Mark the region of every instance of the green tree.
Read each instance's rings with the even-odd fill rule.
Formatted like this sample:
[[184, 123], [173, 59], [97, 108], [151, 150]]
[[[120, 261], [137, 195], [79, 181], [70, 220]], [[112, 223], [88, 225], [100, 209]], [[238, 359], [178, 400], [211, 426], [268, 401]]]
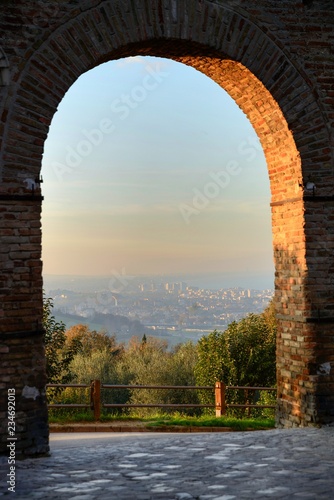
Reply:
[[269, 327], [263, 315], [251, 314], [237, 323], [233, 322], [228, 328], [224, 334], [226, 341], [228, 345], [229, 357], [233, 367], [230, 373], [230, 381], [231, 385], [248, 386], [272, 386], [275, 382], [276, 377], [275, 360], [275, 354], [276, 348], [275, 344], [276, 334], [276, 330]]
[[[77, 383], [85, 384], [89, 385], [93, 379], [99, 379], [103, 384], [116, 385], [127, 385], [129, 382], [126, 372], [120, 370], [120, 357], [105, 347], [98, 350], [93, 350], [88, 356], [80, 352], [74, 358], [70, 366], [71, 370], [75, 375]], [[102, 403], [114, 404], [117, 403], [127, 403], [130, 397], [130, 393], [128, 389], [103, 389], [101, 393], [101, 399]], [[72, 388], [67, 390], [66, 394], [70, 396], [74, 402], [79, 402], [80, 398], [80, 390]], [[123, 410], [117, 410], [117, 413], [123, 413]]]
[[[79, 324], [72, 327], [66, 331], [66, 346], [75, 340], [80, 342], [80, 347], [71, 364], [70, 369], [78, 383], [88, 384], [95, 379], [99, 379], [103, 384], [118, 385], [128, 385], [128, 380], [126, 374], [119, 370], [119, 362], [124, 350], [124, 346], [117, 343], [114, 335], [110, 336], [106, 331], [99, 331], [91, 330], [87, 325]], [[126, 403], [129, 398], [129, 391], [126, 389], [103, 389], [101, 396], [101, 401], [108, 404], [117, 403]], [[66, 395], [75, 402], [79, 402], [81, 395], [80, 390], [71, 388], [66, 390]]]
[[[135, 385], [170, 385], [174, 386], [181, 385], [195, 385], [194, 368], [197, 359], [196, 348], [193, 344], [189, 343], [180, 345], [170, 351], [166, 342], [156, 338], [148, 336], [144, 343], [137, 337], [132, 337], [119, 365], [124, 373], [128, 374], [130, 384]], [[179, 389], [143, 389], [141, 390], [132, 390], [131, 401], [134, 404], [167, 404], [198, 403], [198, 397], [196, 392]], [[148, 415], [151, 411], [147, 409], [136, 410], [136, 414]], [[152, 412], [156, 413], [157, 409], [153, 408]]]
[[[233, 370], [233, 364], [230, 358], [227, 340], [224, 336], [224, 333], [215, 330], [208, 335], [201, 337], [197, 344], [198, 358], [196, 365], [194, 369], [196, 380], [196, 385], [203, 386], [210, 386], [214, 387], [216, 381], [223, 381], [227, 384], [231, 379], [231, 373]], [[207, 391], [199, 391], [201, 402], [204, 404], [214, 404], [214, 399], [213, 395]]]
[[81, 344], [79, 340], [74, 339], [66, 345], [66, 333], [65, 335], [66, 325], [62, 322], [57, 322], [54, 316], [52, 315], [53, 303], [51, 298], [44, 298], [43, 303], [43, 326], [45, 331], [44, 338], [46, 361], [46, 365], [47, 383], [57, 384], [63, 384], [70, 383], [74, 378], [74, 374], [70, 369], [70, 365], [76, 354], [80, 350]]
[[[197, 346], [190, 341], [175, 346], [171, 353], [169, 360], [168, 373], [169, 381], [169, 385], [180, 386], [195, 386], [196, 382], [194, 370], [198, 359]], [[199, 395], [197, 390], [181, 389], [173, 389], [168, 391], [168, 403], [177, 404], [199, 404], [200, 402]], [[190, 415], [197, 415], [203, 412], [198, 408], [188, 408], [190, 409], [181, 408], [182, 413]]]
[[[199, 340], [198, 345], [198, 360], [195, 370], [197, 385], [213, 385], [218, 380], [223, 381], [226, 385], [255, 387], [262, 386], [274, 386], [276, 381], [275, 353], [276, 347], [276, 323], [273, 305], [270, 305], [263, 314], [251, 314], [240, 321], [231, 323], [225, 332], [219, 332], [215, 331]], [[260, 395], [253, 391], [228, 391], [226, 400], [230, 403], [254, 403]], [[208, 402], [212, 399], [209, 394], [201, 393], [202, 401]]]

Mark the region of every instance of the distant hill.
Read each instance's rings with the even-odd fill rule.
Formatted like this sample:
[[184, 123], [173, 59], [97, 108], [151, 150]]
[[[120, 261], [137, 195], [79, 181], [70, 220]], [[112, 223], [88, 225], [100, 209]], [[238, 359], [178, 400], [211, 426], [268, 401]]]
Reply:
[[186, 342], [190, 340], [196, 343], [198, 338], [190, 333], [186, 334], [182, 331], [172, 333], [164, 329], [155, 330], [145, 327], [139, 320], [131, 320], [123, 316], [110, 314], [96, 314], [95, 316], [88, 318], [77, 315], [69, 314], [64, 313], [54, 308], [53, 315], [58, 322], [62, 321], [68, 328], [80, 324], [88, 325], [89, 329], [98, 331], [105, 330], [111, 335], [115, 334], [117, 341], [125, 344], [134, 336], [142, 337], [144, 333], [148, 336], [155, 337], [167, 341], [170, 348], [178, 344]]
[[132, 320], [126, 317], [118, 315], [97, 313], [89, 318], [71, 314], [64, 313], [58, 310], [54, 309], [53, 314], [58, 322], [62, 321], [66, 326], [67, 328], [79, 324], [86, 324], [91, 329], [99, 331], [102, 330], [106, 330], [110, 335], [115, 334], [120, 341], [124, 340], [125, 341], [134, 336], [150, 335], [152, 331], [144, 326], [139, 320]]

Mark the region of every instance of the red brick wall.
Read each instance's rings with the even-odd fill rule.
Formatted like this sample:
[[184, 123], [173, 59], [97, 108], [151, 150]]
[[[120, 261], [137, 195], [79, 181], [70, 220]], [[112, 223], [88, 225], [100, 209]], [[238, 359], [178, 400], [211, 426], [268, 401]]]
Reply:
[[[86, 0], [68, 1], [4, 0], [0, 7], [0, 195], [1, 261], [2, 271], [0, 285], [0, 327], [3, 356], [9, 351], [15, 373], [20, 368], [18, 337], [30, 339], [39, 354], [33, 361], [43, 370], [43, 348], [40, 334], [42, 303], [40, 224], [40, 195], [37, 184], [34, 194], [27, 188], [26, 179], [38, 180], [44, 143], [53, 114], [66, 91], [82, 73], [109, 59], [139, 54], [169, 57], [192, 66], [212, 78], [228, 92], [247, 115], [260, 139], [266, 156], [272, 196], [273, 252], [276, 266], [275, 297], [280, 324], [277, 345], [278, 425], [287, 426], [334, 421], [333, 383], [334, 347], [332, 332], [334, 327], [333, 256], [334, 232], [332, 209], [333, 184], [334, 56], [333, 52], [334, 22], [334, 3], [327, 0], [302, 1], [280, 0], [228, 0], [224, 1], [196, 0], [174, 1]], [[15, 380], [19, 391], [27, 384], [36, 384], [36, 380], [28, 382], [28, 371]], [[45, 402], [42, 397], [35, 401], [37, 419], [43, 420]], [[3, 373], [3, 390], [13, 384], [15, 376], [8, 378], [8, 366]], [[304, 193], [303, 184], [309, 180], [316, 184], [316, 193]], [[37, 451], [32, 443], [37, 436], [31, 436], [24, 446], [27, 453]], [[24, 409], [25, 397], [18, 402]]]

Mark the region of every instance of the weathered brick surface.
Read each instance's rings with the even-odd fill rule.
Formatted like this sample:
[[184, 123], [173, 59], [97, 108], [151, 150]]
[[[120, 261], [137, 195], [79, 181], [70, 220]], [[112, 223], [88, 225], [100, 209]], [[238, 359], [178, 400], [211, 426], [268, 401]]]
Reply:
[[[1, 381], [0, 402], [0, 411], [4, 413], [8, 405], [8, 389], [15, 389], [15, 420], [17, 443], [17, 455], [34, 455], [43, 454], [48, 451], [48, 423], [46, 407], [45, 384], [45, 366], [44, 349], [40, 335], [17, 338], [11, 336], [6, 339], [0, 338], [0, 354], [2, 358], [0, 368]], [[6, 450], [8, 433], [7, 424], [7, 418], [0, 418], [0, 447], [2, 451]]]
[[[333, 191], [334, 52], [334, 3], [329, 0], [301, 1], [277, 0], [151, 0], [52, 0], [48, 2], [33, 0], [3, 0], [0, 9], [0, 198], [1, 262], [0, 295], [0, 330], [5, 336], [17, 332], [36, 332], [41, 328], [42, 292], [40, 249], [40, 202], [25, 198], [30, 193], [24, 180], [39, 178], [44, 142], [54, 113], [65, 92], [82, 73], [108, 60], [138, 54], [165, 56], [192, 66], [214, 80], [229, 93], [249, 118], [261, 141], [267, 161], [272, 197], [273, 247], [276, 271], [276, 301], [280, 322], [277, 344], [278, 424], [286, 426], [334, 421], [333, 385], [334, 349], [334, 269], [333, 260], [334, 240]], [[305, 196], [303, 186], [309, 180], [316, 184], [315, 196]], [[7, 359], [7, 348], [16, 350], [9, 335], [0, 355]], [[41, 337], [31, 336], [32, 345], [41, 346]], [[13, 371], [10, 376], [19, 388], [22, 383]], [[13, 356], [11, 367], [18, 371], [18, 363]], [[7, 195], [18, 195], [11, 202]]]

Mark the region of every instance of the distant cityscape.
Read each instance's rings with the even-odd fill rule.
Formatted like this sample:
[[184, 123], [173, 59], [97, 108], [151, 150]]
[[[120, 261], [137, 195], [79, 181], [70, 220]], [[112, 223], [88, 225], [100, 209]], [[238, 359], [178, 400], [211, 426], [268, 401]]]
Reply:
[[196, 342], [199, 338], [215, 329], [222, 331], [233, 321], [238, 320], [250, 313], [261, 313], [273, 297], [273, 289], [244, 289], [240, 287], [216, 289], [206, 289], [190, 285], [184, 281], [167, 281], [159, 277], [127, 277], [118, 275], [109, 279], [107, 283], [92, 281], [90, 286], [83, 280], [81, 285], [76, 279], [74, 287], [64, 280], [64, 286], [59, 286], [62, 281], [57, 282], [58, 288], [46, 289], [48, 296], [52, 297], [54, 305], [54, 314], [57, 320], [62, 320], [68, 327], [78, 323], [88, 324], [92, 329], [105, 329], [110, 334], [115, 334], [118, 340], [126, 341], [133, 335], [149, 334], [167, 340], [171, 346], [189, 340]]

